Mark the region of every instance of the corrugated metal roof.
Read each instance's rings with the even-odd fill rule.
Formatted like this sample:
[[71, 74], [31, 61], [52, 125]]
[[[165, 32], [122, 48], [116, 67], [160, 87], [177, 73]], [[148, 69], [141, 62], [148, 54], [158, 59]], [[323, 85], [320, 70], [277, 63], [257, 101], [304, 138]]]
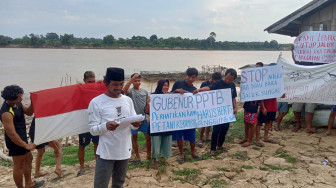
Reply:
[[300, 27], [303, 21], [304, 20], [310, 16], [323, 9], [330, 5], [330, 4], [335, 3], [335, 0], [314, 0], [309, 3], [280, 20], [265, 29], [268, 33], [275, 33], [289, 36], [293, 37], [294, 36], [298, 36], [300, 33]]

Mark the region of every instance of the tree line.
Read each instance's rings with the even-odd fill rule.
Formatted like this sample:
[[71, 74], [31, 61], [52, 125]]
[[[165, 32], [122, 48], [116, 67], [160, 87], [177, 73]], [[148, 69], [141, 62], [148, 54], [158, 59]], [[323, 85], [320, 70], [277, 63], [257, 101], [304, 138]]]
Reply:
[[144, 36], [133, 36], [130, 38], [116, 38], [112, 35], [106, 35], [103, 39], [97, 38], [78, 38], [71, 34], [58, 35], [58, 34], [52, 32], [45, 35], [40, 35], [32, 34], [26, 35], [21, 38], [16, 38], [14, 39], [8, 36], [0, 35], [0, 46], [3, 47], [13, 46], [20, 47], [54, 48], [70, 48], [68, 47], [81, 48], [137, 48], [182, 49], [213, 50], [289, 50], [291, 44], [280, 44], [275, 40], [260, 42], [245, 42], [223, 41], [216, 41], [216, 34], [212, 31], [207, 39], [193, 39], [177, 37], [161, 38], [154, 34], [148, 38]]

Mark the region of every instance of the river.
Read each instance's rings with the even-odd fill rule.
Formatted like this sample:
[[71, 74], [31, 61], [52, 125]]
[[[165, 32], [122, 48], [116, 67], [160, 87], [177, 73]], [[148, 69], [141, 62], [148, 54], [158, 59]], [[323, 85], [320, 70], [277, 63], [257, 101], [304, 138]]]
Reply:
[[[120, 67], [125, 69], [126, 77], [135, 72], [146, 71], [185, 71], [189, 66], [194, 67], [200, 70], [203, 65], [221, 65], [230, 68], [235, 68], [240, 75], [238, 68], [248, 64], [254, 64], [259, 61], [266, 63], [275, 62], [281, 52], [283, 58], [292, 61], [290, 51], [210, 51], [188, 50], [121, 50], [99, 49], [44, 49], [22, 48], [0, 48], [0, 91], [7, 85], [16, 84], [22, 87], [26, 92], [30, 92], [82, 82], [83, 74], [86, 70], [93, 70], [96, 74], [96, 79], [102, 79], [107, 67]], [[141, 86], [149, 91], [155, 90], [156, 83], [144, 82]], [[195, 87], [200, 87], [200, 82], [196, 82]]]

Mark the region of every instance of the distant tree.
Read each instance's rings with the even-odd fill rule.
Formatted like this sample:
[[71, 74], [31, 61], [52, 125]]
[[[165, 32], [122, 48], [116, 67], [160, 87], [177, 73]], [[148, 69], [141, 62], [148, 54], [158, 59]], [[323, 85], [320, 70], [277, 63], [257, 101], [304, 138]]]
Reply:
[[70, 45], [72, 41], [74, 38], [73, 34], [65, 34], [62, 36], [63, 35], [60, 36], [61, 42], [63, 45]]
[[211, 32], [210, 35], [210, 37], [215, 38], [216, 38], [216, 33], [215, 32]]
[[157, 35], [153, 34], [155, 35], [151, 35], [150, 40], [152, 42], [158, 39]]
[[115, 43], [115, 39], [113, 35], [108, 35], [103, 38], [103, 43], [106, 44], [114, 44]]
[[39, 37], [38, 36], [33, 34], [32, 32], [29, 36], [30, 36], [30, 45], [35, 46], [39, 43], [38, 42]]
[[11, 38], [6, 36], [0, 35], [0, 46], [5, 46], [9, 44], [12, 39]]
[[264, 47], [267, 48], [271, 47], [270, 46], [269, 42], [267, 41], [264, 42]]
[[215, 32], [211, 32], [209, 38], [208, 36], [207, 40], [209, 44], [209, 47], [213, 48], [214, 46], [214, 44], [216, 40], [215, 41], [216, 33]]
[[271, 40], [269, 44], [270, 46], [270, 48], [277, 49], [279, 49], [279, 46], [277, 41], [275, 40]]
[[47, 33], [45, 38], [48, 40], [59, 40], [59, 38], [58, 34], [54, 33], [50, 32], [52, 33]]

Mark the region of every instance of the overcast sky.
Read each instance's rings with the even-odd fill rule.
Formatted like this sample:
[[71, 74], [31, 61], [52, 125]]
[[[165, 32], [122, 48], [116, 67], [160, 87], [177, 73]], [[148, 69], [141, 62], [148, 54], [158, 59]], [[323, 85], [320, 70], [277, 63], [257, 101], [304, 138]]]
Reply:
[[115, 37], [130, 38], [134, 35], [144, 36], [148, 38], [153, 34], [165, 38], [173, 36], [194, 39], [204, 39], [208, 37], [211, 32], [216, 32], [216, 41], [269, 41], [274, 39], [281, 43], [292, 43], [294, 38], [289, 37], [276, 34], [268, 34], [264, 29], [284, 17], [311, 1], [309, 0], [0, 0], [0, 35], [9, 36], [13, 38], [20, 37], [31, 33], [44, 35], [49, 32], [54, 32], [60, 35], [65, 33], [72, 34], [76, 37], [89, 37], [102, 38], [107, 35], [111, 34]]

